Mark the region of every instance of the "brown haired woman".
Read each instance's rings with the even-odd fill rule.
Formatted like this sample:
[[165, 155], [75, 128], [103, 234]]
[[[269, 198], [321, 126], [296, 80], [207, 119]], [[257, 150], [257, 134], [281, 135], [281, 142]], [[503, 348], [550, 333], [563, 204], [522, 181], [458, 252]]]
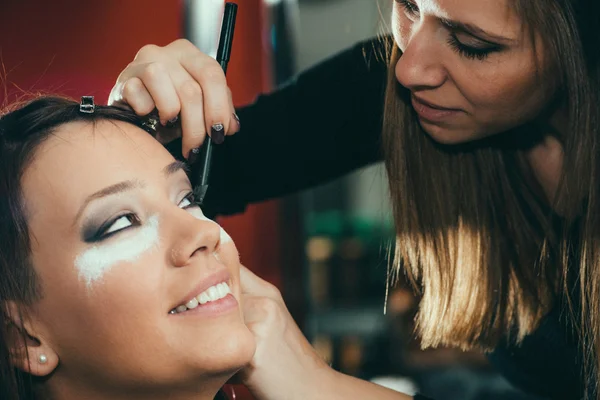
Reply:
[[[422, 295], [417, 323], [424, 346], [448, 345], [483, 349], [512, 382], [529, 392], [553, 398], [597, 398], [600, 357], [600, 108], [600, 33], [600, 3], [595, 0], [505, 1], [457, 0], [395, 0], [392, 19], [393, 39], [360, 44], [301, 74], [295, 81], [237, 111], [242, 124], [241, 132], [224, 141], [223, 133], [230, 135], [240, 130], [224, 77], [217, 64], [186, 41], [177, 41], [165, 47], [145, 46], [118, 79], [110, 101], [128, 103], [141, 115], [157, 108], [163, 123], [181, 114], [183, 151], [186, 156], [203, 142], [206, 131], [220, 146], [212, 197], [206, 200], [216, 213], [240, 212], [247, 204], [315, 185], [382, 159], [386, 162], [397, 233], [395, 268], [403, 267]], [[389, 63], [380, 62], [376, 54], [391, 49]]]
[[233, 242], [217, 224], [206, 218], [194, 200], [185, 164], [177, 160], [144, 129], [143, 121], [131, 111], [83, 104], [61, 98], [43, 97], [14, 107], [13, 111], [0, 115], [0, 306], [0, 400], [135, 400], [208, 400], [224, 398], [220, 389], [235, 372], [252, 360], [256, 343], [244, 320], [241, 295], [239, 255]]

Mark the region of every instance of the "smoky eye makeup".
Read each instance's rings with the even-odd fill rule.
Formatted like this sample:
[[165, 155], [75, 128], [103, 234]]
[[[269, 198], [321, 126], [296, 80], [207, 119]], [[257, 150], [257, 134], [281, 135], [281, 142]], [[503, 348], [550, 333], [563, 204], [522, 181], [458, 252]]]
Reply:
[[81, 230], [81, 236], [83, 242], [91, 244], [97, 243], [107, 239], [116, 234], [130, 227], [138, 226], [140, 221], [136, 213], [127, 211], [123, 211], [113, 216], [104, 218], [100, 215], [91, 217], [89, 220], [85, 221]]
[[[101, 242], [110, 238], [124, 231], [140, 226], [143, 222], [137, 213], [127, 209], [123, 209], [114, 215], [106, 216], [107, 213], [101, 212], [94, 215], [84, 222], [81, 232], [82, 241], [89, 244], [93, 244]], [[183, 209], [199, 208], [200, 206], [191, 188], [187, 188], [182, 195], [178, 196], [177, 206]]]

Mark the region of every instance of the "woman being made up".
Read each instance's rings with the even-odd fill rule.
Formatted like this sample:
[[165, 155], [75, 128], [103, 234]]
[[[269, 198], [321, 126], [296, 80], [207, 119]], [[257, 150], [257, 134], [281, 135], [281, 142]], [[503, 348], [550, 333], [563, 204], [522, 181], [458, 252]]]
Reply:
[[[600, 3], [595, 0], [396, 0], [392, 16], [393, 40], [376, 40], [358, 45], [304, 72], [286, 86], [237, 111], [241, 125], [236, 120], [225, 78], [216, 63], [184, 40], [163, 47], [145, 46], [120, 76], [109, 101], [129, 103], [142, 116], [157, 108], [162, 123], [181, 116], [183, 154], [187, 157], [209, 134], [219, 147], [207, 202], [217, 214], [240, 212], [248, 203], [287, 194], [328, 180], [382, 159], [386, 162], [397, 235], [395, 268], [407, 273], [422, 296], [416, 325], [424, 347], [445, 345], [485, 350], [499, 371], [525, 392], [559, 399], [598, 398], [600, 334], [600, 50]], [[288, 368], [270, 369], [274, 363], [263, 363], [255, 356], [256, 377], [277, 376], [281, 383]], [[348, 382], [338, 377], [322, 387], [352, 388]], [[277, 341], [259, 343], [267, 354]], [[387, 63], [376, 56], [391, 49]], [[314, 381], [321, 382], [328, 374], [320, 374]], [[361, 398], [378, 398], [367, 391]], [[347, 399], [360, 392], [349, 390]]]
[[218, 225], [205, 217], [195, 202], [184, 162], [177, 161], [143, 128], [142, 121], [132, 112], [113, 107], [84, 105], [60, 98], [44, 97], [18, 106], [0, 117], [0, 218], [0, 302], [3, 311], [0, 333], [0, 399], [5, 400], [135, 400], [212, 400], [231, 376], [250, 361], [256, 348], [253, 335], [243, 322], [239, 256], [232, 240]]

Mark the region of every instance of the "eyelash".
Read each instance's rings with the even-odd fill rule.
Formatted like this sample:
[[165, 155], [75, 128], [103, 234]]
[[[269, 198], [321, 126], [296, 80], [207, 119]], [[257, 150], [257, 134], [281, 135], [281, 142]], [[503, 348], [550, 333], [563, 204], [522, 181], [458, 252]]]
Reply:
[[[134, 226], [139, 225], [140, 221], [139, 217], [134, 213], [126, 213], [115, 217], [101, 226], [98, 230], [91, 242], [99, 242], [107, 239], [118, 233], [128, 229]], [[125, 217], [127, 218], [132, 225], [110, 232], [111, 233], [106, 233], [118, 220]], [[195, 197], [194, 193], [190, 191], [181, 201], [188, 200], [190, 204], [181, 208], [186, 209], [199, 206], [199, 204]]]
[[[478, 48], [466, 45], [460, 42], [454, 33], [452, 33], [447, 41], [451, 48], [460, 55], [470, 59], [476, 59], [482, 61], [492, 53], [500, 49], [496, 47]], [[415, 4], [408, 0], [396, 0], [396, 2], [400, 3], [407, 13], [413, 15], [419, 12], [419, 8]]]
[[414, 14], [418, 12], [419, 10], [417, 6], [411, 2], [407, 0], [396, 0], [396, 2], [400, 3], [405, 9], [408, 12], [412, 14]]

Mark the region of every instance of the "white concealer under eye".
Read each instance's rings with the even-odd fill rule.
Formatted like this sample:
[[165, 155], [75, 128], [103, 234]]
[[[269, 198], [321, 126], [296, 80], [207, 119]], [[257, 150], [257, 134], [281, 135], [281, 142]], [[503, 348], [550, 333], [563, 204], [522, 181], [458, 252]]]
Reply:
[[158, 216], [155, 215], [148, 218], [144, 225], [136, 228], [125, 237], [116, 237], [110, 242], [101, 242], [86, 250], [77, 256], [74, 263], [79, 273], [80, 279], [86, 282], [88, 287], [102, 280], [103, 276], [116, 265], [122, 263], [130, 263], [136, 260], [146, 252], [151, 250], [159, 245], [159, 223]]

